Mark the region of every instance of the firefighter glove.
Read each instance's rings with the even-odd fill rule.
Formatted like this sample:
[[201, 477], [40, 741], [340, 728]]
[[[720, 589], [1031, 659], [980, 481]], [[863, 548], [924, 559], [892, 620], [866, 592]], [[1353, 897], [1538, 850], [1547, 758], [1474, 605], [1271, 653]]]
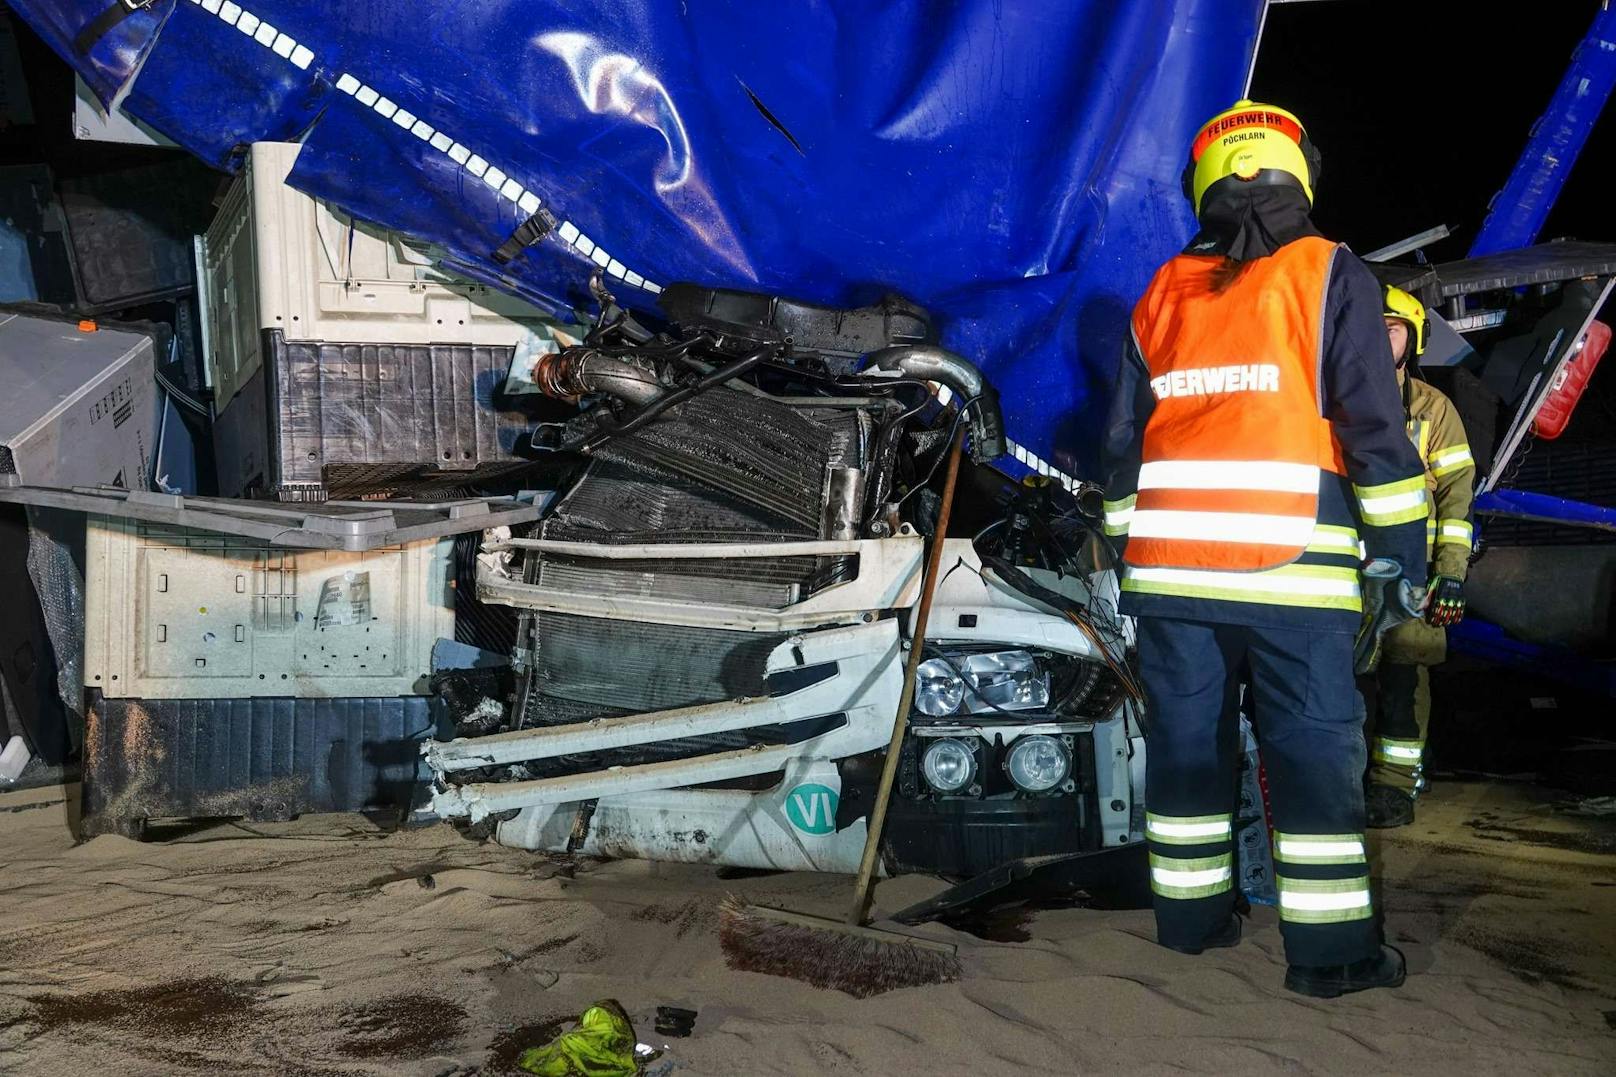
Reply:
[[1445, 627], [1458, 623], [1464, 616], [1465, 608], [1464, 583], [1453, 576], [1437, 575], [1432, 577], [1428, 587], [1429, 596], [1425, 614], [1426, 622], [1434, 626]]

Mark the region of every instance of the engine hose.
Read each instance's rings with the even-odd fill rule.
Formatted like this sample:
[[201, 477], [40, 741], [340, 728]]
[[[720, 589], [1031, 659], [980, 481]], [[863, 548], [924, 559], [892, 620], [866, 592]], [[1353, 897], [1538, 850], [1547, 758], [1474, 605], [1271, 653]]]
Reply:
[[[927, 389], [916, 404], [884, 423], [878, 435], [872, 456], [874, 463], [874, 481], [867, 496], [865, 518], [873, 518], [880, 512], [891, 492], [896, 458], [900, 446], [902, 425], [910, 418], [919, 413], [931, 400], [930, 388]], [[924, 381], [915, 384], [924, 385]]]
[[611, 440], [638, 430], [672, 407], [710, 390], [750, 371], [775, 352], [777, 346], [769, 345], [712, 371], [690, 385], [663, 393], [647, 403], [625, 420], [617, 421], [603, 415], [597, 419], [598, 430], [582, 441], [575, 451], [589, 454]]
[[868, 369], [903, 372], [906, 376], [944, 384], [963, 400], [976, 400], [972, 422], [971, 456], [978, 463], [985, 463], [1004, 455], [1008, 449], [998, 392], [974, 365], [959, 355], [937, 345], [920, 344], [892, 346], [878, 350], [868, 357]]
[[593, 393], [603, 393], [632, 404], [650, 404], [666, 391], [654, 372], [644, 367], [613, 357], [587, 346], [570, 346], [557, 353], [541, 356], [535, 365], [533, 379], [543, 393], [553, 399], [570, 400]]

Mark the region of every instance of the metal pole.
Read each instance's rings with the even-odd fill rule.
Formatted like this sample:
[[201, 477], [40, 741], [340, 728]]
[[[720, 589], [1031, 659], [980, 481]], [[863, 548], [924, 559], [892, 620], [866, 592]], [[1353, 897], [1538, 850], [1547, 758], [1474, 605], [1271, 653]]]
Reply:
[[1472, 257], [1527, 246], [1535, 241], [1616, 82], [1616, 11], [1604, 0], [1588, 33], [1575, 50], [1561, 82], [1544, 113], [1531, 130], [1527, 143], [1511, 175], [1489, 205], [1489, 212], [1468, 254]]

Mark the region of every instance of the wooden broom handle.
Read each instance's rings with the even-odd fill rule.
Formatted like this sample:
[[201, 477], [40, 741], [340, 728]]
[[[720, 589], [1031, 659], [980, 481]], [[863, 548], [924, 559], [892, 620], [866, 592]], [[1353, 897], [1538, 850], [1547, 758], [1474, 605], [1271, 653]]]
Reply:
[[901, 746], [907, 727], [907, 716], [911, 707], [933, 598], [937, 587], [941, 561], [966, 431], [961, 426], [952, 442], [938, 516], [922, 582], [922, 590], [911, 636], [911, 645], [905, 666], [903, 685], [892, 733], [871, 813], [852, 905], [847, 918], [848, 924], [861, 925], [868, 915], [880, 842], [898, 765]]

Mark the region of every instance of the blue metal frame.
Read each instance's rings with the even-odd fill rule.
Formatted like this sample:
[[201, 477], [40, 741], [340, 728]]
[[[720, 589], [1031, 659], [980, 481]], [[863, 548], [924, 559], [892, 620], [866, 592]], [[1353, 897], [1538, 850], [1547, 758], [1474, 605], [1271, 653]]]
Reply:
[[1470, 616], [1447, 631], [1451, 650], [1494, 664], [1514, 668], [1548, 677], [1593, 695], [1616, 698], [1616, 664], [1591, 661], [1562, 648], [1533, 644], [1513, 638], [1497, 625]]
[[[1546, 110], [1531, 131], [1528, 142], [1506, 184], [1495, 196], [1469, 253], [1473, 257], [1529, 246], [1535, 241], [1616, 83], [1616, 8], [1604, 3], [1579, 46]], [[1534, 492], [1496, 489], [1479, 495], [1473, 508], [1477, 515], [1495, 515], [1616, 531], [1616, 510]]]
[[1489, 212], [1470, 250], [1470, 257], [1529, 246], [1535, 241], [1616, 82], [1616, 7], [1602, 5], [1591, 27], [1576, 50], [1562, 80], [1542, 117], [1533, 127], [1526, 146], [1506, 184], [1490, 203]]
[[1533, 492], [1507, 489], [1498, 489], [1478, 495], [1472, 508], [1477, 515], [1500, 516], [1616, 531], [1616, 509]]

